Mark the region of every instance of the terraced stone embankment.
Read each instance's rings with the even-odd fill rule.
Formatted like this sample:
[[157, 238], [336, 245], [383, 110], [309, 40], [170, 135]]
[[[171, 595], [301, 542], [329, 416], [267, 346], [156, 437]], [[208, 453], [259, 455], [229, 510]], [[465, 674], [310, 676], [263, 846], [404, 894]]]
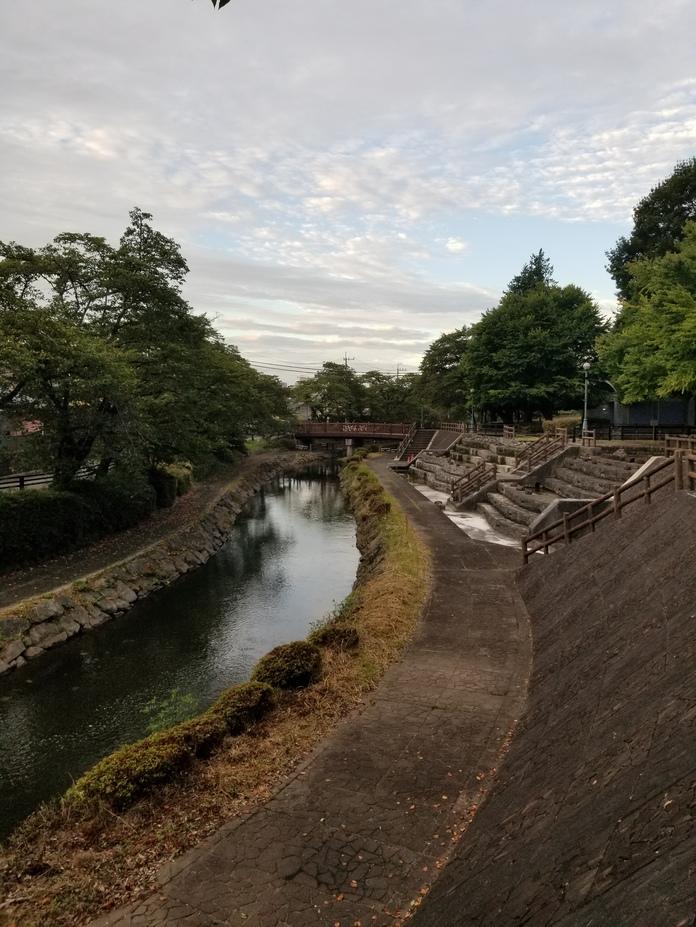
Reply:
[[605, 524], [595, 533], [545, 558], [539, 555], [519, 576], [518, 584], [533, 620], [533, 665], [529, 706], [495, 785], [451, 861], [413, 921], [415, 927], [552, 927], [693, 927], [696, 912], [696, 495], [666, 491], [649, 506], [638, 504], [618, 522]]
[[246, 461], [243, 475], [231, 483], [201, 515], [199, 520], [128, 558], [101, 571], [56, 589], [44, 595], [20, 602], [0, 611], [0, 675], [22, 665], [27, 661], [79, 634], [90, 631], [128, 610], [138, 600], [167, 585], [185, 573], [205, 563], [224, 543], [239, 514], [248, 500], [263, 484], [282, 472], [295, 471], [318, 459], [317, 455], [306, 453], [288, 453]]

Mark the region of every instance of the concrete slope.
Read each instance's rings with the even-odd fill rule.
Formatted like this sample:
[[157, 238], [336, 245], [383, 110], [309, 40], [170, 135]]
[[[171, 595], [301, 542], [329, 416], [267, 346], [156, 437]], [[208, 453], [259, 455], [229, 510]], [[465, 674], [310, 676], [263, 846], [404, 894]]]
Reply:
[[640, 505], [620, 522], [605, 525], [594, 534], [546, 558], [540, 556], [520, 573], [519, 585], [533, 621], [534, 656], [529, 706], [495, 785], [450, 862], [412, 922], [419, 927], [454, 927], [458, 925], [593, 927], [692, 927], [696, 922], [696, 568], [696, 496], [669, 493], [650, 507]]

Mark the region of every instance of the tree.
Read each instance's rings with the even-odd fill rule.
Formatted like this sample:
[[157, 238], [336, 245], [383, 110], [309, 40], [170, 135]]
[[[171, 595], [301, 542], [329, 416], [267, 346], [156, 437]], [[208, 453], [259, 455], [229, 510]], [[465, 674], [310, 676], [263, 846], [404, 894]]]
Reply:
[[550, 261], [545, 255], [542, 248], [536, 253], [531, 255], [529, 261], [525, 264], [520, 273], [514, 277], [508, 286], [507, 293], [523, 294], [537, 287], [543, 287], [556, 285], [553, 276], [553, 267]]
[[600, 356], [624, 401], [633, 402], [660, 397], [696, 393], [696, 222], [687, 222], [683, 229], [683, 235], [673, 251], [656, 258], [646, 258], [628, 264], [629, 288], [634, 297], [624, 302], [612, 332], [601, 338], [599, 344]]
[[225, 344], [206, 317], [196, 314], [180, 294], [188, 269], [178, 244], [153, 228], [150, 215], [135, 208], [117, 249], [94, 235], [65, 233], [38, 251], [13, 243], [0, 243], [0, 410], [42, 421], [57, 484], [66, 485], [85, 462], [139, 461], [151, 465], [183, 458], [200, 462], [225, 447], [239, 446], [247, 429], [272, 427], [288, 416], [286, 392], [279, 381], [256, 372], [233, 347]]
[[[540, 251], [513, 281], [497, 307], [487, 311], [473, 328], [462, 364], [463, 374], [474, 390], [475, 404], [488, 413], [511, 420], [517, 418], [529, 421], [537, 412], [549, 418], [559, 409], [571, 407], [581, 402], [583, 389], [582, 362], [595, 358], [595, 341], [604, 328], [598, 309], [586, 292], [574, 285], [561, 287], [551, 281], [552, 269]], [[544, 269], [544, 280], [530, 280], [526, 272], [535, 262]], [[529, 285], [518, 284], [526, 277]]]
[[373, 370], [363, 374], [360, 378], [365, 391], [365, 415], [368, 420], [375, 422], [411, 422], [419, 418], [421, 407], [421, 401], [419, 391], [419, 377], [414, 374], [395, 376]]
[[628, 238], [621, 236], [613, 249], [607, 252], [608, 262], [607, 269], [615, 281], [618, 295], [624, 299], [631, 299], [633, 278], [630, 267], [631, 263], [648, 258], [656, 258], [675, 250], [684, 233], [685, 223], [696, 218], [696, 157], [678, 163], [670, 176], [654, 187], [636, 206], [633, 213], [633, 230]]
[[365, 403], [365, 389], [355, 371], [346, 364], [326, 362], [318, 373], [311, 377], [300, 379], [293, 388], [292, 393], [296, 400], [309, 406], [314, 418], [338, 421], [354, 421], [363, 419]]
[[471, 334], [469, 329], [465, 326], [452, 332], [443, 334], [427, 348], [420, 367], [420, 387], [424, 403], [438, 410], [444, 419], [463, 419], [467, 413], [470, 385], [463, 368], [462, 361], [467, 351]]

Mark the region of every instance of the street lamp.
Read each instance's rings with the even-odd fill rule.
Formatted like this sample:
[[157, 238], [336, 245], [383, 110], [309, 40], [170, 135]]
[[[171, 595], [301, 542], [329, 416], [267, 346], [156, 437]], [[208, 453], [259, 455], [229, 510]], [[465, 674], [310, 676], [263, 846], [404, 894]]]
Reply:
[[469, 392], [470, 392], [470, 429], [473, 434], [475, 426], [474, 409], [474, 388], [472, 387]]
[[582, 426], [582, 434], [584, 435], [588, 429], [588, 376], [591, 365], [589, 361], [583, 363], [582, 367], [584, 371], [584, 410]]

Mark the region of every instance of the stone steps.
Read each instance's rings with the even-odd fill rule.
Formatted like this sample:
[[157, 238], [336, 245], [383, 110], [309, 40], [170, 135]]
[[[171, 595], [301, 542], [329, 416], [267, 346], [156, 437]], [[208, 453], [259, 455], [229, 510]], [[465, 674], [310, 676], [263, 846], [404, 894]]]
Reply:
[[622, 480], [613, 480], [607, 479], [597, 476], [590, 476], [574, 468], [567, 466], [565, 460], [563, 465], [554, 469], [553, 474], [553, 478], [585, 491], [592, 496], [600, 496], [614, 489]]
[[537, 492], [532, 489], [528, 489], [511, 483], [501, 482], [499, 486], [500, 492], [519, 506], [527, 509], [537, 515], [544, 511], [551, 502], [557, 498], [555, 494], [548, 492]]
[[498, 513], [508, 520], [523, 526], [529, 526], [536, 517], [538, 513], [517, 504], [505, 495], [499, 492], [489, 492], [487, 495], [488, 502], [498, 511]]
[[604, 457], [579, 457], [564, 461], [564, 467], [592, 476], [611, 481], [617, 484], [625, 482], [639, 468], [638, 464], [609, 459]]
[[561, 498], [571, 498], [590, 499], [594, 498], [599, 494], [585, 490], [554, 476], [544, 480], [544, 487], [550, 490]]
[[521, 539], [527, 535], [527, 528], [506, 518], [490, 503], [482, 502], [477, 504], [477, 509], [486, 519], [491, 527], [496, 531], [501, 534], [512, 538]]

